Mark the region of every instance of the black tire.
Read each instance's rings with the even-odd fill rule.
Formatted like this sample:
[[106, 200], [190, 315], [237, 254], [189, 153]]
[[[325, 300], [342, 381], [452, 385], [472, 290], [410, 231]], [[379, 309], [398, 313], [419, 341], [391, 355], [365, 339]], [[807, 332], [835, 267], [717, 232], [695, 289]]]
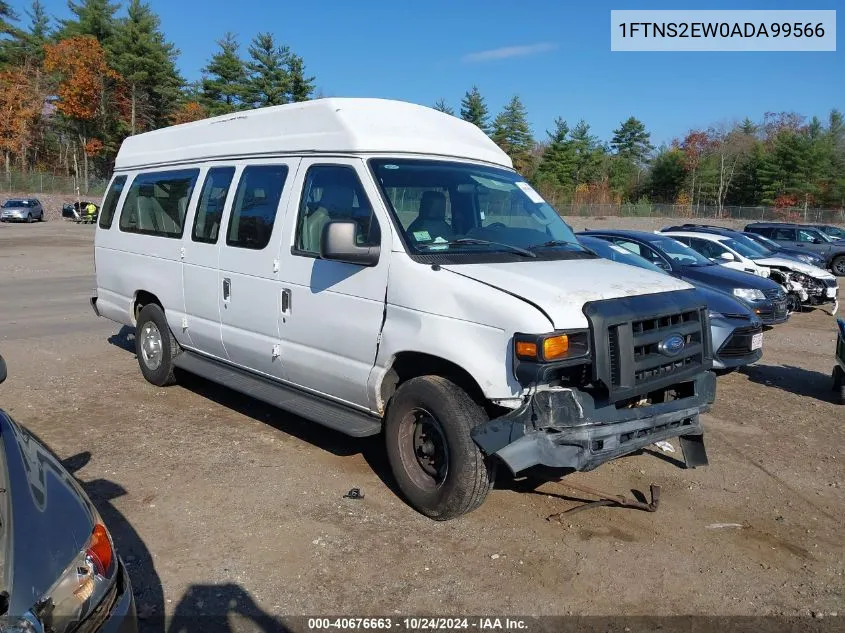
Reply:
[[831, 263], [831, 269], [834, 275], [839, 276], [845, 276], [845, 255], [840, 255], [835, 257]]
[[31, 213], [28, 213], [26, 220], [27, 223], [31, 223], [34, 221]]
[[833, 374], [833, 389], [836, 393], [836, 395], [839, 404], [845, 405], [845, 373], [839, 365], [834, 367]]
[[45, 215], [43, 209], [38, 220], [40, 222], [42, 222], [46, 221]]
[[[156, 304], [147, 304], [141, 310], [137, 319], [135, 338], [137, 359], [142, 373], [146, 380], [152, 384], [161, 387], [175, 384], [175, 380], [173, 359], [179, 353], [180, 349], [169, 327], [164, 313], [161, 307]], [[154, 331], [158, 332], [159, 345], [154, 345]], [[150, 327], [150, 337], [146, 336], [148, 323]]]
[[[470, 429], [488, 420], [486, 412], [462, 389], [453, 382], [440, 376], [424, 376], [411, 379], [401, 385], [390, 401], [385, 422], [385, 434], [387, 455], [399, 487], [410, 505], [429, 518], [441, 521], [452, 519], [472, 511], [482, 504], [494, 483], [495, 471], [495, 459], [485, 457], [470, 436]], [[437, 454], [430, 457], [432, 462], [440, 460], [438, 465], [428, 464], [429, 472], [423, 464], [427, 452]]]

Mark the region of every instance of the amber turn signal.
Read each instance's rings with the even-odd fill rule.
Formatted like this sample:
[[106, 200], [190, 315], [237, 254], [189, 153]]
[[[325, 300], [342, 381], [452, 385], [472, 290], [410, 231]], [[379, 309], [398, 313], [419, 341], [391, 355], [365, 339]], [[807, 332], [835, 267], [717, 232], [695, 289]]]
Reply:
[[543, 356], [544, 360], [549, 361], [557, 360], [566, 356], [569, 349], [569, 338], [566, 334], [545, 338], [543, 341]]
[[521, 341], [516, 342], [516, 352], [517, 356], [523, 359], [536, 360], [538, 350], [535, 342]]

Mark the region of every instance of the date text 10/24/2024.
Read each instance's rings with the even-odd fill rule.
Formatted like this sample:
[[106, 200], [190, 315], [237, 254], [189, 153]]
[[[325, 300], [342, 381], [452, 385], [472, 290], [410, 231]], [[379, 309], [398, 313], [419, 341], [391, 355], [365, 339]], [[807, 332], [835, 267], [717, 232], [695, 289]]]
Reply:
[[330, 630], [389, 630], [394, 629], [411, 632], [422, 631], [500, 631], [505, 633], [514, 632], [528, 632], [528, 624], [525, 619], [502, 617], [464, 617], [450, 618], [428, 617], [370, 618], [341, 617], [331, 618], [309, 618], [307, 625], [309, 631]]

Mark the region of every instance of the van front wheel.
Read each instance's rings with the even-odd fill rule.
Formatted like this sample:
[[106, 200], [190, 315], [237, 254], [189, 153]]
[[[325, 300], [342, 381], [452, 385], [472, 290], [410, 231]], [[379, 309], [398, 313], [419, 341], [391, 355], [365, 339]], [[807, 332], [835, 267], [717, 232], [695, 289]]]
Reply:
[[173, 359], [179, 352], [179, 347], [169, 327], [164, 313], [161, 307], [155, 304], [148, 304], [142, 308], [138, 315], [135, 335], [136, 349], [136, 354], [141, 371], [147, 381], [156, 386], [167, 386], [175, 383]]
[[485, 457], [469, 435], [472, 428], [488, 420], [486, 413], [465, 391], [448, 379], [438, 376], [424, 376], [411, 379], [401, 385], [392, 398], [386, 415], [385, 430], [387, 455], [399, 487], [410, 504], [421, 513], [435, 520], [448, 520], [469, 512], [480, 506], [491, 489], [494, 479], [494, 465], [491, 459]]

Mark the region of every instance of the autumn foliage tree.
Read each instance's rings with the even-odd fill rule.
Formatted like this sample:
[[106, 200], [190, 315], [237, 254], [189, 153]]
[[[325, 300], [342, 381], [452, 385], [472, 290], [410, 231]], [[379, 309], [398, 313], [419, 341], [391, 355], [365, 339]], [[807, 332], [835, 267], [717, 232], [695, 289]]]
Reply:
[[57, 94], [58, 98], [57, 109], [60, 114], [69, 124], [77, 136], [83, 160], [83, 178], [87, 191], [89, 176], [89, 157], [98, 155], [104, 149], [104, 141], [110, 122], [108, 118], [126, 113], [126, 98], [120, 75], [107, 64], [105, 51], [96, 38], [87, 35], [73, 37], [45, 46], [45, 58], [44, 67], [47, 72], [55, 74], [58, 80]]
[[38, 86], [33, 80], [33, 76], [23, 68], [11, 68], [0, 73], [0, 147], [3, 153], [6, 173], [10, 172], [12, 157], [19, 157], [22, 167], [26, 168], [28, 152], [33, 142], [33, 131], [43, 103], [43, 95], [39, 93]]
[[196, 121], [207, 117], [208, 113], [203, 105], [195, 101], [188, 101], [175, 110], [171, 117], [170, 122], [174, 125]]

